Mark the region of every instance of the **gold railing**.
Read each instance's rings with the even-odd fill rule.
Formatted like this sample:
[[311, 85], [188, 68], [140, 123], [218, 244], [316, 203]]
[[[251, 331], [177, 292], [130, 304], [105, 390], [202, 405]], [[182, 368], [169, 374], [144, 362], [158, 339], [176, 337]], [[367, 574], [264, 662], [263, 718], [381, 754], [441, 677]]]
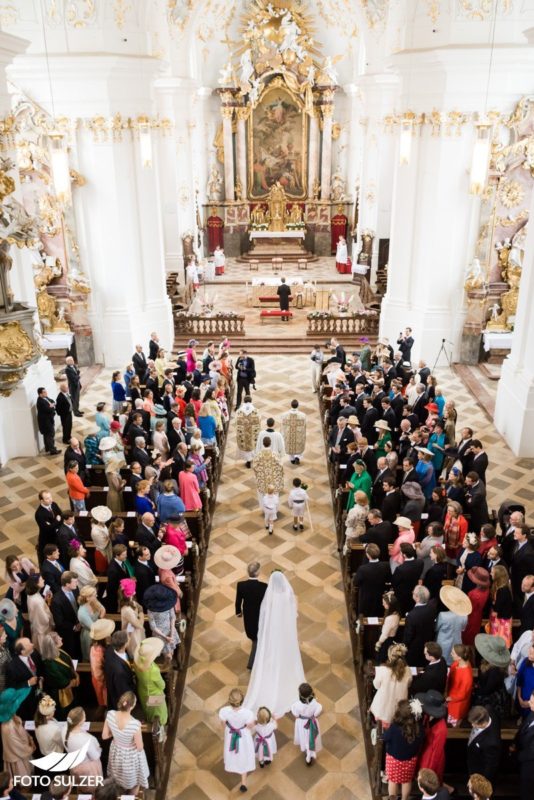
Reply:
[[341, 315], [324, 312], [311, 312], [307, 321], [308, 325], [306, 333], [310, 336], [323, 335], [327, 336], [362, 335], [374, 335], [378, 334], [379, 317], [378, 314], [359, 313], [346, 315]]
[[175, 333], [178, 335], [188, 335], [213, 337], [234, 335], [245, 335], [245, 330], [244, 326], [245, 316], [230, 316], [223, 314], [215, 314], [211, 316], [192, 315], [178, 311], [174, 316]]

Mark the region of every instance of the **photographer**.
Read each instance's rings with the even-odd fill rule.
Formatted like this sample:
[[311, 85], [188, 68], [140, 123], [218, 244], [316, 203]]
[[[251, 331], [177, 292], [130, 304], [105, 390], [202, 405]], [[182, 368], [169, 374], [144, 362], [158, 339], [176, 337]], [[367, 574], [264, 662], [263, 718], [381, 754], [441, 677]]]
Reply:
[[414, 342], [412, 335], [412, 330], [410, 327], [406, 327], [404, 333], [400, 332], [397, 342], [404, 361], [411, 363], [411, 352]]

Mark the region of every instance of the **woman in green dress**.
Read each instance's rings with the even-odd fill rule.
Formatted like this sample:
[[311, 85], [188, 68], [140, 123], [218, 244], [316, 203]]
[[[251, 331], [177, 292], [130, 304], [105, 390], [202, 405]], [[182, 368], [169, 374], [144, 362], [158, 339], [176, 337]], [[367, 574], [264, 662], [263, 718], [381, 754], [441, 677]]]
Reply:
[[161, 674], [159, 666], [155, 663], [155, 659], [161, 654], [164, 644], [163, 640], [157, 637], [147, 637], [140, 642], [136, 648], [134, 656], [134, 668], [137, 679], [137, 693], [147, 722], [151, 722], [157, 719], [162, 726], [167, 725], [168, 713], [165, 695], [165, 682]]
[[386, 443], [391, 442], [391, 430], [385, 420], [378, 420], [375, 425], [375, 430], [377, 430], [379, 434], [378, 439], [374, 446], [376, 458], [385, 457], [389, 452], [386, 447]]
[[54, 632], [43, 638], [41, 652], [44, 677], [43, 689], [56, 703], [56, 719], [64, 720], [74, 701], [73, 689], [79, 685], [79, 678], [70, 655], [65, 651], [61, 649], [63, 642], [58, 633]]
[[6, 633], [9, 652], [14, 656], [14, 647], [16, 640], [21, 637], [23, 628], [23, 619], [22, 614], [12, 600], [8, 598], [5, 598], [0, 601], [0, 624], [4, 629]]
[[364, 492], [367, 496], [370, 504], [371, 499], [372, 479], [370, 475], [367, 471], [365, 462], [359, 459], [354, 462], [354, 472], [349, 482], [347, 482], [346, 487], [349, 491], [347, 506], [347, 511], [351, 510], [354, 506], [355, 502], [355, 494], [358, 490]]

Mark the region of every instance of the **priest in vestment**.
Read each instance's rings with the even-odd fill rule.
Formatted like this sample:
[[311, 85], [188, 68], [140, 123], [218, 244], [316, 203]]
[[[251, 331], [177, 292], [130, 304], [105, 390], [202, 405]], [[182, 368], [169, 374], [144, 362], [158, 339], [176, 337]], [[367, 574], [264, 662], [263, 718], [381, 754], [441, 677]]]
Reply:
[[212, 213], [207, 220], [208, 244], [208, 249], [210, 253], [214, 253], [215, 249], [218, 247], [222, 248], [224, 241], [224, 224], [223, 219], [214, 213]]
[[300, 459], [305, 449], [306, 435], [306, 415], [298, 409], [299, 404], [297, 400], [292, 400], [290, 410], [282, 415], [281, 421], [282, 433], [286, 452], [290, 457], [291, 463], [296, 464], [300, 464]]
[[348, 250], [346, 241], [344, 237], [340, 236], [338, 240], [336, 252], [336, 268], [338, 272], [343, 274], [348, 271]]
[[260, 418], [258, 413], [251, 401], [251, 397], [248, 395], [244, 397], [244, 402], [239, 408], [236, 413], [236, 433], [238, 452], [238, 456], [244, 460], [247, 467], [250, 468], [254, 456], [258, 434], [260, 429]]
[[271, 450], [271, 441], [268, 435], [263, 438], [261, 451], [255, 457], [253, 461], [253, 469], [255, 474], [259, 506], [263, 511], [262, 498], [267, 493], [270, 486], [274, 487], [274, 492], [280, 494], [284, 488], [284, 472], [280, 457]]

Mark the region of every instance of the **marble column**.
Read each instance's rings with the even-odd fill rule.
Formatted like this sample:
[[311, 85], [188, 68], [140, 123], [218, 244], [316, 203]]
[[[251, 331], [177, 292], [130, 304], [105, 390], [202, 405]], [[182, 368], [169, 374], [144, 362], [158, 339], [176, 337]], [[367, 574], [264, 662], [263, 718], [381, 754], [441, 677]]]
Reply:
[[246, 121], [249, 112], [248, 108], [242, 107], [236, 108], [237, 124], [237, 137], [236, 141], [237, 157], [237, 176], [240, 182], [243, 193], [243, 197], [247, 197], [247, 153], [246, 130]]
[[321, 200], [330, 200], [331, 184], [332, 156], [332, 121], [333, 107], [330, 105], [321, 105], [323, 119], [322, 140], [321, 171]]
[[234, 158], [233, 143], [232, 122], [234, 110], [233, 106], [224, 105], [221, 109], [223, 121], [223, 136], [224, 158], [225, 194], [226, 201], [234, 201], [235, 197], [234, 172]]
[[320, 136], [319, 121], [316, 113], [310, 117], [309, 152], [308, 161], [308, 197], [313, 197], [313, 189], [318, 177], [319, 172]]
[[[518, 303], [515, 319], [512, 350], [503, 363], [497, 391], [494, 422], [496, 427], [504, 437], [515, 455], [522, 458], [534, 458], [534, 305], [532, 301], [534, 294], [534, 226], [529, 225], [526, 240]], [[534, 194], [533, 192], [530, 207], [530, 219], [534, 221]]]

